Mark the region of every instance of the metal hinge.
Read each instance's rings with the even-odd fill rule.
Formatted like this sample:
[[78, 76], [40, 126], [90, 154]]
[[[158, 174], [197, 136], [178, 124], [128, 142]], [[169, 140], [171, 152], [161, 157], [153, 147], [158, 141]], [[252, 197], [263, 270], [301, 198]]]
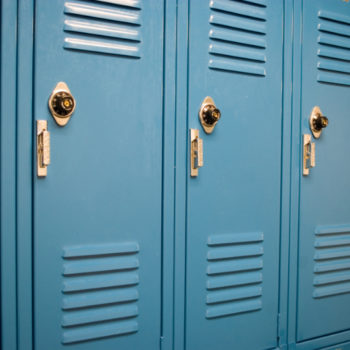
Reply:
[[47, 167], [50, 163], [50, 134], [47, 130], [47, 120], [37, 120], [37, 174], [39, 177], [43, 177], [47, 176]]
[[163, 348], [164, 336], [161, 336], [160, 339], [160, 349], [162, 349]]

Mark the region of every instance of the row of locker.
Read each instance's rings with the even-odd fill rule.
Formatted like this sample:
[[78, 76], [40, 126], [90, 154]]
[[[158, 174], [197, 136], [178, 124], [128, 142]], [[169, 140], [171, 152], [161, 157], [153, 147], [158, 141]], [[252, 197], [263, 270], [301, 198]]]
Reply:
[[1, 345], [4, 350], [188, 349], [253, 350], [282, 349], [350, 349], [350, 258], [350, 114], [350, 2], [342, 0], [65, 0], [2, 0], [1, 7]]

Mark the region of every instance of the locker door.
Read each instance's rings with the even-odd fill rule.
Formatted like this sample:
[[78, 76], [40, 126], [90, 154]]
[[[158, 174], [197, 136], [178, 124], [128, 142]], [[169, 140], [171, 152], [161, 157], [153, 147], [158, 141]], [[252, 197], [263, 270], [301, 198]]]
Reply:
[[[199, 168], [198, 177], [188, 178], [188, 208], [186, 298], [186, 350], [198, 349], [266, 349], [277, 347], [277, 327], [279, 272], [279, 241], [281, 169], [282, 86], [283, 1], [267, 0], [248, 0], [244, 1], [222, 0], [191, 0], [190, 4], [189, 31], [189, 127], [198, 129], [203, 140], [204, 167]], [[221, 117], [212, 134], [206, 134], [199, 123], [198, 112], [202, 102], [206, 96], [211, 96], [221, 112]]]
[[[35, 17], [35, 99], [34, 120], [48, 120], [48, 130], [51, 134], [51, 163], [46, 177], [39, 178], [34, 174], [34, 296], [35, 350], [82, 349], [158, 349], [160, 335], [161, 227], [162, 140], [163, 34], [163, 1], [107, 0], [55, 1], [37, 0]], [[66, 82], [76, 101], [76, 110], [66, 126], [59, 127], [49, 113], [48, 99], [57, 82]]]
[[298, 325], [298, 340], [303, 340], [337, 332], [350, 328], [350, 190], [349, 182], [350, 172], [349, 152], [350, 148], [350, 120], [349, 116], [350, 100], [350, 3], [342, 1], [324, 0], [320, 1], [304, 1], [303, 8], [302, 102], [301, 117], [303, 134], [310, 134], [309, 117], [315, 105], [319, 106], [322, 112], [329, 120], [329, 126], [324, 129], [319, 139], [314, 139], [316, 150], [316, 166], [310, 170], [310, 175], [301, 177], [300, 209], [299, 256]]

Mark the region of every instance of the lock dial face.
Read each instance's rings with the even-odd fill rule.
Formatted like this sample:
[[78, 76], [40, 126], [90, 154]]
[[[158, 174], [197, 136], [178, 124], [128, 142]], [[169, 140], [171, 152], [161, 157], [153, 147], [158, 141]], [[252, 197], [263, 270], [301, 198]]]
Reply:
[[208, 134], [212, 133], [215, 127], [221, 116], [221, 112], [220, 111], [216, 106], [212, 98], [208, 96], [203, 101], [199, 111], [199, 118], [203, 128], [206, 133]]
[[52, 115], [58, 125], [63, 126], [67, 124], [74, 111], [76, 106], [76, 102], [68, 87], [66, 83], [60, 81], [56, 86], [51, 95], [49, 99], [49, 108]]
[[323, 115], [321, 109], [317, 106], [316, 105], [313, 109], [309, 119], [309, 123], [313, 136], [317, 139], [321, 136], [322, 132], [323, 129], [327, 127], [329, 122], [327, 117]]

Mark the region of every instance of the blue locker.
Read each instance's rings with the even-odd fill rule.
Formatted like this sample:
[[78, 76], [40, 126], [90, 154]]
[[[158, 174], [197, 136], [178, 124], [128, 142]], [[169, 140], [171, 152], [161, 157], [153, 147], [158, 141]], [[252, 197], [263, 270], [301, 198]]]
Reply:
[[[48, 119], [48, 129], [51, 134], [51, 163], [44, 178], [34, 176], [33, 254], [34, 258], [34, 336], [36, 349], [63, 349], [68, 346], [73, 349], [121, 348], [126, 349], [144, 348], [151, 349], [158, 347], [160, 337], [161, 265], [161, 205], [162, 159], [163, 7], [161, 3], [142, 1], [61, 1], [49, 2], [38, 0], [35, 9], [34, 86], [34, 119]], [[56, 124], [47, 107], [48, 94], [59, 81], [66, 82], [74, 97], [77, 107], [65, 127]]]
[[[198, 170], [198, 177], [192, 177], [188, 183], [187, 226], [186, 312], [186, 349], [268, 349], [277, 347], [278, 292], [279, 284], [279, 244], [281, 171], [282, 93], [281, 87], [283, 40], [283, 3], [272, 1], [210, 1], [192, 0], [190, 4], [189, 31], [188, 121], [189, 127], [199, 129], [203, 144], [204, 166]], [[211, 134], [206, 134], [202, 128], [198, 116], [200, 105], [206, 96], [210, 96], [223, 114]], [[254, 328], [254, 337], [249, 336]]]
[[349, 254], [350, 216], [349, 197], [350, 193], [349, 176], [350, 167], [349, 158], [350, 145], [347, 135], [350, 129], [350, 124], [348, 116], [350, 76], [349, 52], [350, 44], [350, 8], [348, 3], [343, 1], [305, 1], [301, 4], [302, 16], [302, 40], [300, 102], [301, 136], [310, 134], [310, 117], [315, 107], [319, 107], [322, 113], [328, 117], [329, 125], [318, 138], [313, 136], [312, 141], [315, 145], [315, 167], [311, 168], [309, 176], [300, 176], [299, 232], [298, 253], [297, 307], [297, 342], [350, 330], [350, 313]]
[[1, 198], [1, 350], [121, 349], [126, 350], [226, 350], [311, 349], [347, 350], [350, 346], [350, 207], [348, 119], [350, 75], [350, 2], [343, 0], [5, 0], [1, 2], [0, 172]]

